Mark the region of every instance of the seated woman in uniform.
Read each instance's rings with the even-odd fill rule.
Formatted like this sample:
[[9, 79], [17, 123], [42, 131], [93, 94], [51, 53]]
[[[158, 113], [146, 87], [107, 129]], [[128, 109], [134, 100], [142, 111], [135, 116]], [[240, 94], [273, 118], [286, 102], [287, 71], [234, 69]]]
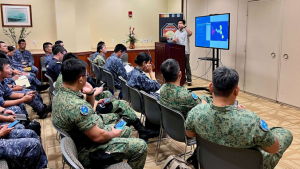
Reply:
[[[161, 86], [156, 80], [154, 73], [152, 70], [152, 63], [151, 65], [152, 60], [151, 56], [144, 52], [142, 52], [138, 54], [135, 60], [135, 63], [138, 65], [134, 67], [134, 69], [127, 74], [127, 84], [132, 87], [139, 89], [137, 90], [142, 90], [157, 97], [158, 97], [158, 93], [157, 96], [155, 93]], [[150, 78], [145, 74], [148, 73], [149, 73]]]

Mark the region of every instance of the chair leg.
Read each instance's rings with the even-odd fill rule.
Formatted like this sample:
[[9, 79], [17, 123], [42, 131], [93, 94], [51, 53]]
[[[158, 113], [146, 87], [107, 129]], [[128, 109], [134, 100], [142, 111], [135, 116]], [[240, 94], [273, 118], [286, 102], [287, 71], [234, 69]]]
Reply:
[[158, 160], [158, 156], [161, 143], [163, 133], [163, 129], [161, 126], [160, 130], [160, 134], [158, 139], [156, 151], [155, 158], [155, 162], [158, 166], [159, 165]]

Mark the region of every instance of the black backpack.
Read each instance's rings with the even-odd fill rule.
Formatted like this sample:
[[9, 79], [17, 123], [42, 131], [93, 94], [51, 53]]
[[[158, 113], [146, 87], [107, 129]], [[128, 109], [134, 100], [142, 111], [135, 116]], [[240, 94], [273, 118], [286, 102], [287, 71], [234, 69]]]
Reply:
[[36, 132], [36, 133], [39, 137], [41, 134], [41, 127], [40, 123], [35, 120], [35, 119], [31, 121], [28, 119], [29, 120], [25, 121], [25, 127], [26, 129], [30, 129]]

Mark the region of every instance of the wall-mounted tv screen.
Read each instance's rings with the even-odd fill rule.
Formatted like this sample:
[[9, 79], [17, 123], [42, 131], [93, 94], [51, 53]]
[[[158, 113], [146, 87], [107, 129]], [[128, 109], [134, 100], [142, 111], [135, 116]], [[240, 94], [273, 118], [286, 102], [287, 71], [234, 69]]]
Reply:
[[229, 43], [230, 35], [229, 37], [230, 25], [230, 15], [231, 14], [228, 13], [224, 14], [219, 14], [204, 16], [195, 17], [195, 46], [198, 47], [214, 48], [221, 49], [229, 50]]

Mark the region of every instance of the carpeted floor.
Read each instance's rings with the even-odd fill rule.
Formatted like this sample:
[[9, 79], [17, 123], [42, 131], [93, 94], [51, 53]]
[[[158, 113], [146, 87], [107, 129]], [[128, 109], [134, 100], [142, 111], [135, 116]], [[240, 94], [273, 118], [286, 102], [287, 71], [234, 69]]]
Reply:
[[[290, 147], [285, 153], [279, 163], [276, 167], [276, 169], [293, 169], [300, 168], [300, 110], [282, 105], [254, 96], [248, 94], [241, 91], [237, 99], [239, 103], [244, 105], [250, 110], [256, 113], [268, 123], [269, 127], [273, 127], [278, 126], [284, 127], [288, 129], [293, 133], [294, 139]], [[56, 139], [56, 130], [52, 127], [51, 122], [51, 112], [46, 119], [42, 120], [37, 120], [41, 123], [42, 129], [42, 136], [43, 146], [46, 152], [49, 161], [48, 168], [62, 168], [62, 160], [61, 156], [60, 145]], [[175, 141], [171, 139], [169, 139], [162, 142], [159, 157], [160, 160], [166, 159], [169, 155], [176, 154], [180, 154], [184, 152], [184, 144]], [[162, 167], [156, 165], [155, 160], [155, 152], [157, 143], [148, 144], [148, 154], [146, 163], [145, 168], [157, 169]], [[193, 87], [204, 86], [208, 86], [209, 83], [202, 79], [198, 79], [193, 82]], [[39, 119], [35, 112], [33, 112], [30, 106], [26, 105], [28, 111], [31, 119]], [[43, 92], [42, 96], [44, 100], [44, 103], [48, 104], [49, 100], [48, 92]], [[202, 94], [209, 95], [209, 93], [202, 91], [196, 91], [197, 96]], [[136, 131], [134, 131], [132, 137], [136, 137]]]

